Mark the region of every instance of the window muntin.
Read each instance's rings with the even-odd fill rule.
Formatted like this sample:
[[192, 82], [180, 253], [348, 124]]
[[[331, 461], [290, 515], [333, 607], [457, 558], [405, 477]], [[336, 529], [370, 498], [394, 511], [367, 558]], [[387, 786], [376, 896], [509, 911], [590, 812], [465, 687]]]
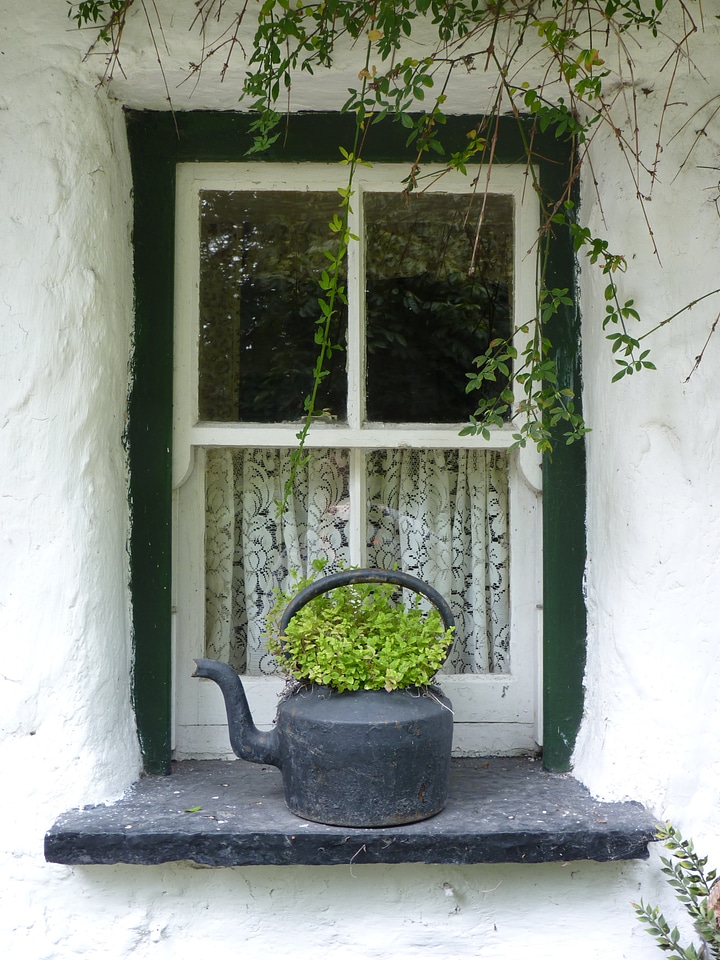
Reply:
[[[348, 259], [349, 300], [347, 350], [347, 415], [344, 421], [330, 413], [310, 431], [309, 450], [322, 460], [323, 450], [347, 450], [347, 492], [334, 507], [336, 515], [352, 504], [342, 536], [346, 542], [343, 562], [379, 563], [378, 536], [372, 534], [376, 495], [368, 488], [372, 461], [385, 452], [424, 457], [427, 450], [449, 456], [474, 454], [502, 459], [508, 499], [506, 513], [514, 560], [498, 595], [508, 608], [489, 655], [482, 651], [482, 671], [462, 658], [452, 666], [459, 673], [443, 680], [455, 705], [457, 752], [503, 752], [531, 748], [537, 740], [537, 686], [539, 631], [539, 515], [536, 489], [527, 480], [537, 469], [532, 457], [504, 453], [511, 441], [509, 429], [494, 431], [490, 440], [457, 437], [462, 418], [444, 424], [437, 402], [432, 409], [440, 414], [434, 424], [421, 423], [406, 404], [402, 422], [377, 424], [366, 417], [364, 386], [367, 378], [372, 393], [372, 351], [367, 348], [364, 302], [360, 293], [367, 273], [370, 289], [375, 278], [391, 275], [392, 257], [382, 257], [373, 269], [370, 235], [400, 217], [396, 204], [398, 168], [380, 165], [367, 172], [358, 187], [352, 230], [368, 242], [351, 246]], [[192, 165], [178, 167], [178, 240], [175, 423], [175, 481], [177, 486], [176, 543], [188, 548], [178, 555], [176, 585], [177, 615], [175, 619], [177, 662], [205, 654], [199, 641], [206, 632], [202, 600], [205, 560], [198, 547], [209, 535], [197, 506], [214, 498], [205, 482], [207, 462], [237, 458], [236, 450], [269, 449], [289, 451], [294, 445], [297, 427], [281, 422], [209, 422], [201, 419], [198, 398], [198, 360], [203, 328], [197, 305], [202, 268], [198, 251], [198, 213], [204, 197], [241, 192], [324, 192], [338, 167], [275, 165]], [[537, 209], [524, 196], [522, 171], [502, 167], [486, 200], [488, 222], [496, 227], [487, 246], [505, 250], [505, 269], [497, 266], [502, 257], [480, 257], [480, 281], [500, 292], [493, 302], [493, 321], [508, 328], [534, 305], [534, 258], [519, 254], [532, 248], [537, 222]], [[189, 684], [178, 666], [177, 747], [180, 755], [214, 755], [223, 747], [209, 746], [216, 723], [223, 741], [223, 715], [204, 684]], [[245, 680], [251, 703], [261, 722], [274, 716], [274, 682], [264, 677]], [[455, 213], [467, 204], [468, 180], [442, 181], [442, 191]], [[395, 245], [417, 243], [419, 232], [400, 227], [392, 236]], [[414, 571], [436, 583], [445, 563]], [[461, 238], [466, 250], [474, 225], [464, 224], [449, 245]], [[457, 592], [456, 600], [479, 588], [471, 582]], [[378, 401], [381, 413], [395, 413], [396, 407]], [[368, 327], [372, 325], [373, 297], [368, 295]], [[218, 653], [209, 629], [210, 655]], [[404, 523], [418, 519], [405, 513]], [[507, 647], [508, 626], [513, 640]]]

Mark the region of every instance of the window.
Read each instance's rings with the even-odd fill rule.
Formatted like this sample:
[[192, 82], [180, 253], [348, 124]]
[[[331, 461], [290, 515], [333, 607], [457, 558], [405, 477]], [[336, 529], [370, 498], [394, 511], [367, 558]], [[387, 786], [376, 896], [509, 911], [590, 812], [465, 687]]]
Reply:
[[[298, 197], [318, 211], [337, 175], [332, 138], [346, 118], [315, 116], [293, 118], [288, 146], [267, 161], [240, 162], [247, 146], [246, 117], [207, 114], [179, 115], [179, 141], [163, 114], [130, 114], [128, 125], [135, 178], [137, 331], [129, 433], [133, 508], [132, 563], [136, 712], [148, 770], [168, 769], [171, 703], [176, 703], [177, 754], [217, 755], [226, 741], [224, 710], [213, 700], [214, 688], [190, 679], [190, 659], [201, 654], [206, 631], [216, 651], [245, 670], [256, 720], [271, 722], [278, 682], [268, 675], [253, 641], [237, 646], [251, 602], [236, 603], [227, 582], [238, 539], [211, 516], [217, 505], [237, 528], [238, 517], [259, 515], [247, 492], [261, 490], [266, 503], [295, 439], [292, 402], [305, 394], [298, 384], [275, 389], [293, 378], [287, 358], [268, 380], [264, 344], [288, 335], [277, 323], [274, 256], [287, 259], [300, 242], [292, 238], [285, 254], [266, 232], [275, 229], [267, 210], [280, 211], [281, 236], [303, 229], [305, 249], [314, 248], [313, 225], [291, 210]], [[447, 294], [442, 275], [427, 286], [426, 269], [396, 270], [391, 251], [415, 243], [414, 262], [422, 264], [424, 238], [470, 202], [468, 180], [443, 181], [419, 221], [397, 205], [398, 168], [378, 161], [405, 158], [401, 139], [390, 130], [358, 191], [356, 231], [364, 239], [348, 261], [349, 312], [339, 336], [347, 343], [326, 395], [326, 421], [313, 427], [305, 502], [296, 506], [296, 523], [307, 529], [295, 550], [300, 562], [307, 562], [313, 537], [347, 563], [399, 562], [431, 582], [442, 564], [426, 558], [428, 535], [447, 548], [447, 520], [420, 514], [431, 498], [403, 496], [398, 474], [412, 477], [405, 491], [442, 478], [445, 501], [462, 500], [462, 490], [482, 476], [496, 506], [507, 487], [508, 590], [473, 596], [468, 620], [488, 620], [487, 602], [508, 605], [504, 620], [495, 608], [488, 617], [498, 630], [466, 630], [465, 645], [443, 682], [456, 707], [456, 746], [463, 752], [500, 752], [531, 747], [539, 738], [540, 699], [544, 702], [547, 762], [556, 768], [566, 764], [581, 708], [582, 644], [582, 464], [572, 451], [559, 449], [544, 470], [543, 524], [538, 503], [539, 469], [530, 451], [508, 452], [511, 430], [498, 430], [488, 442], [458, 438], [464, 395], [434, 387], [464, 374], [462, 355], [451, 378], [446, 361], [423, 343], [411, 362], [402, 367], [403, 351], [380, 341], [388, 333], [407, 342], [407, 318], [418, 301], [431, 305]], [[481, 296], [486, 324], [508, 324], [515, 317], [533, 315], [535, 274], [533, 247], [539, 209], [519, 164], [504, 164], [521, 157], [510, 130], [498, 148], [488, 215], [497, 222], [496, 240], [512, 247], [505, 278], [485, 273], [485, 291], [465, 290], [466, 301]], [[223, 295], [223, 270], [237, 270], [243, 305], [256, 307], [220, 332], [202, 301]], [[578, 376], [574, 314], [557, 333], [567, 347], [566, 382]], [[549, 188], [563, 175], [553, 143], [538, 164], [541, 183]], [[573, 283], [570, 249], [562, 259], [558, 243], [550, 262], [553, 285]], [[203, 598], [215, 572], [221, 625], [216, 636]], [[284, 299], [292, 279], [293, 310], [303, 310], [305, 278], [284, 268]], [[239, 356], [260, 357], [251, 368], [266, 378], [251, 383], [236, 375]], [[203, 544], [215, 536], [223, 562], [209, 572]], [[249, 277], [241, 269], [254, 249], [272, 252]], [[171, 435], [173, 326], [176, 319], [174, 430]], [[541, 626], [544, 622], [543, 698], [538, 697]], [[387, 389], [389, 368], [403, 379], [401, 394]], [[307, 346], [289, 340], [285, 356], [294, 360]], [[283, 533], [281, 566], [290, 566], [291, 544]], [[539, 551], [543, 528], [544, 597], [540, 597]], [[388, 302], [397, 330], [377, 321]], [[176, 496], [173, 518], [169, 465], [172, 448]], [[175, 700], [170, 696], [171, 648], [176, 666]], [[215, 315], [231, 318], [238, 303], [224, 303]], [[436, 583], [458, 602], [467, 591]], [[222, 249], [232, 233], [236, 250], [223, 260]], [[172, 559], [176, 573], [175, 608], [170, 591]], [[488, 563], [472, 561], [471, 582]], [[413, 543], [401, 526], [424, 531]], [[475, 638], [492, 638], [478, 657]], [[418, 358], [439, 368], [417, 370]], [[173, 237], [178, 263], [173, 288]], [[471, 337], [462, 349], [480, 353]], [[462, 302], [450, 303], [453, 312], [462, 314]]]
[[[533, 311], [538, 205], [534, 193], [526, 194], [523, 167], [502, 167], [493, 176], [488, 197], [475, 195], [466, 177], [442, 175], [428, 191], [405, 199], [399, 187], [405, 168], [384, 163], [359, 172], [350, 229], [361, 239], [349, 247], [346, 280], [348, 305], [332, 338], [345, 346], [333, 352], [319, 407], [326, 411], [308, 435], [308, 462], [299, 475], [285, 516], [277, 515], [316, 354], [317, 277], [326, 264], [327, 224], [339, 207], [337, 195], [326, 188], [343, 173], [335, 164], [182, 164], [177, 174], [174, 478], [177, 500], [176, 535], [183, 548], [175, 566], [176, 702], [175, 751], [179, 758], [228, 754], [225, 711], [218, 689], [187, 678], [192, 658], [206, 655], [230, 662], [242, 674], [257, 723], [271, 724], [282, 682], [264, 644], [264, 620], [277, 588], [288, 589], [292, 570], [306, 574], [313, 559], [326, 560], [330, 571], [344, 565], [397, 566], [430, 582], [451, 602], [457, 622], [456, 640], [442, 682], [455, 710], [454, 752], [481, 754], [537, 749], [537, 688], [540, 647], [540, 540], [538, 490], [528, 478], [539, 475], [534, 452], [508, 453], [512, 428], [494, 431], [490, 441], [458, 436], [474, 405], [463, 389], [474, 359], [494, 337], [510, 335], [519, 318]], [[474, 275], [467, 276], [481, 205], [485, 214]]]

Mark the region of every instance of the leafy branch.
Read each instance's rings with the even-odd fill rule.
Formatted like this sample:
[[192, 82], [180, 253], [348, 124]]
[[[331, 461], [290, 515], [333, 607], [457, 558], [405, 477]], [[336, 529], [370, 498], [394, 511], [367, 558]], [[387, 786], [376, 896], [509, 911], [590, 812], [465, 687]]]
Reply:
[[111, 52], [107, 60], [104, 79], [111, 79], [115, 65], [119, 65], [119, 53], [123, 35], [129, 12], [136, 0], [82, 0], [77, 4], [69, 0], [65, 0], [69, 7], [67, 16], [75, 22], [78, 28], [94, 27], [96, 31], [96, 38], [87, 54], [91, 53], [98, 42], [111, 47]]
[[683, 946], [677, 925], [672, 928], [659, 908], [646, 904], [642, 901], [633, 904], [637, 916], [656, 941], [661, 950], [669, 955], [669, 960], [720, 960], [720, 887], [715, 869], [707, 870], [708, 857], [702, 857], [696, 852], [692, 841], [683, 839], [679, 831], [668, 823], [657, 831], [657, 837], [670, 853], [670, 857], [661, 857], [662, 871], [680, 903], [684, 906], [701, 940], [701, 946], [697, 949], [693, 943]]

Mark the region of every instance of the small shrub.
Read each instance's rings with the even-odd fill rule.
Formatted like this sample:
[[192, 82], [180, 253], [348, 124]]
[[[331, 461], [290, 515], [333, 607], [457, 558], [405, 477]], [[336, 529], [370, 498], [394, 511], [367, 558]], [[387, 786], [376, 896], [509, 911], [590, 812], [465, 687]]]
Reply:
[[633, 904], [637, 915], [648, 931], [656, 940], [660, 949], [669, 955], [669, 960], [720, 960], [720, 887], [716, 870], [707, 870], [707, 857], [701, 857], [695, 851], [692, 841], [683, 839], [679, 831], [669, 824], [659, 829], [657, 835], [670, 853], [670, 857], [662, 857], [662, 871], [692, 920], [701, 941], [699, 949], [692, 943], [684, 947], [680, 941], [680, 933], [677, 926], [672, 927], [658, 907], [654, 907], [643, 902]]

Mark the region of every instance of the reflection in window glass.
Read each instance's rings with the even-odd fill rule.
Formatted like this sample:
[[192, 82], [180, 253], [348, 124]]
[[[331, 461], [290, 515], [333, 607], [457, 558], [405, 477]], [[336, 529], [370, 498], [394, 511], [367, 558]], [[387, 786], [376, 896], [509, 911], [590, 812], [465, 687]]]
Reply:
[[[474, 370], [473, 360], [485, 351], [491, 339], [510, 336], [512, 328], [513, 199], [507, 195], [411, 194], [367, 193], [365, 199], [367, 366], [367, 416], [370, 421], [399, 422], [464, 422], [475, 408], [474, 397], [465, 394], [466, 374]], [[476, 245], [476, 232], [482, 210], [482, 224]], [[499, 391], [505, 385], [499, 382], [490, 388]]]
[[[274, 191], [202, 191], [200, 197], [200, 282], [199, 419], [209, 421], [275, 422], [301, 419], [318, 351], [314, 339], [318, 315], [319, 275], [329, 264], [324, 252], [337, 244], [327, 225], [339, 206], [336, 193]], [[335, 351], [327, 366], [331, 372], [323, 382], [317, 406], [334, 419], [344, 420], [346, 413], [345, 351]], [[346, 316], [341, 303], [341, 312], [331, 336], [334, 343], [345, 344]]]

